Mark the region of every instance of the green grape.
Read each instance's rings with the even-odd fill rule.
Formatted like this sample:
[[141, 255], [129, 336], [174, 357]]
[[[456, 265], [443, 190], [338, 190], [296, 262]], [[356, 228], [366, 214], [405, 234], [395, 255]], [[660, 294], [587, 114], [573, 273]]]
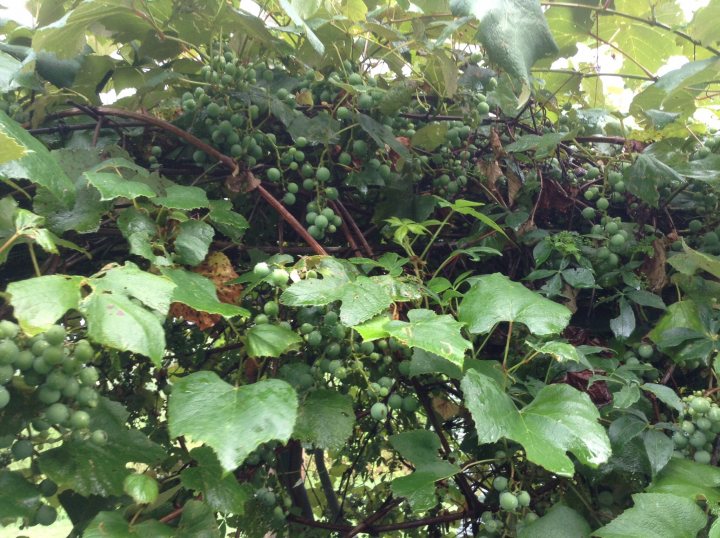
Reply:
[[703, 464], [710, 464], [712, 457], [709, 451], [703, 450], [699, 450], [694, 453], [693, 459], [698, 463]]
[[59, 401], [61, 397], [61, 391], [53, 388], [46, 385], [42, 385], [37, 392], [37, 397], [40, 402], [49, 405]]
[[70, 418], [69, 425], [74, 429], [84, 429], [88, 427], [90, 422], [90, 415], [85, 411], [79, 410], [73, 412]]
[[523, 507], [527, 507], [530, 505], [531, 501], [531, 497], [528, 491], [522, 490], [517, 495], [519, 506]]
[[263, 314], [257, 314], [254, 319], [254, 323], [258, 325], [265, 324], [269, 323], [269, 318], [267, 315]]
[[35, 357], [30, 350], [23, 350], [18, 353], [15, 359], [14, 364], [18, 369], [22, 370], [26, 370], [32, 367], [33, 362]]
[[73, 377], [68, 379], [65, 385], [61, 391], [63, 396], [67, 398], [75, 398], [80, 390], [80, 385], [78, 381]]
[[700, 448], [704, 446], [707, 441], [707, 436], [701, 431], [697, 430], [692, 434], [690, 435], [689, 442], [690, 445], [696, 448]]
[[57, 517], [57, 513], [56, 509], [48, 505], [42, 504], [35, 515], [35, 521], [39, 524], [43, 526], [50, 526], [56, 521]]
[[329, 358], [333, 359], [339, 356], [341, 352], [341, 347], [339, 343], [333, 342], [325, 348], [325, 355]]
[[290, 206], [294, 205], [296, 202], [296, 198], [295, 194], [288, 192], [283, 196], [282, 200], [285, 205]]
[[501, 508], [506, 511], [513, 511], [518, 508], [519, 502], [518, 498], [512, 493], [508, 491], [503, 491], [499, 497], [499, 504]]
[[266, 175], [269, 181], [276, 182], [280, 180], [281, 178], [281, 173], [279, 169], [274, 167], [273, 168], [269, 168], [266, 173]]
[[4, 385], [8, 383], [13, 377], [15, 372], [15, 367], [8, 365], [0, 365], [0, 385]]
[[273, 317], [277, 316], [279, 313], [279, 307], [276, 301], [267, 301], [263, 306], [263, 312], [267, 315]]
[[99, 374], [96, 368], [89, 366], [80, 370], [78, 377], [81, 384], [88, 386], [93, 386], [98, 382], [99, 378]]
[[62, 326], [56, 325], [47, 330], [44, 337], [47, 342], [53, 346], [60, 346], [64, 342], [66, 335], [65, 329]]
[[371, 407], [370, 412], [372, 418], [378, 421], [384, 420], [387, 416], [388, 412], [387, 406], [381, 402], [377, 402]]
[[685, 420], [681, 423], [681, 430], [687, 434], [690, 435], [695, 432], [695, 426], [692, 422]]
[[99, 397], [98, 393], [90, 387], [85, 386], [80, 388], [76, 397], [76, 401], [81, 405], [93, 408], [97, 406]]
[[596, 215], [595, 209], [591, 207], [587, 207], [582, 210], [582, 216], [587, 219], [591, 220], [595, 219]]
[[341, 106], [339, 107], [338, 107], [336, 111], [336, 115], [337, 119], [342, 120], [349, 120], [352, 116], [352, 115], [350, 111], [347, 107]]
[[253, 274], [258, 277], [263, 278], [270, 274], [271, 270], [267, 263], [261, 262], [255, 265], [253, 269]]
[[638, 354], [641, 358], [648, 359], [654, 354], [654, 350], [652, 346], [648, 344], [641, 344], [638, 348]]
[[709, 419], [705, 417], [701, 417], [696, 419], [695, 423], [699, 430], [704, 431], [709, 431], [712, 427], [712, 421]]
[[4, 338], [11, 339], [15, 338], [19, 332], [19, 326], [16, 324], [8, 320], [0, 320], [0, 338]]
[[39, 374], [46, 375], [51, 371], [53, 367], [46, 362], [42, 357], [36, 357], [33, 362], [33, 370]]
[[367, 154], [368, 148], [367, 143], [363, 140], [355, 140], [352, 145], [352, 150], [353, 154], [359, 156], [363, 156]]
[[54, 370], [47, 376], [46, 381], [46, 385], [52, 389], [58, 390], [62, 390], [65, 386], [67, 382], [68, 378], [62, 371], [58, 370]]
[[108, 441], [108, 437], [107, 433], [103, 430], [98, 429], [93, 431], [90, 437], [91, 442], [96, 445], [101, 446], [106, 445]]
[[613, 235], [610, 239], [610, 245], [617, 248], [621, 247], [625, 244], [626, 240], [624, 236], [618, 233]]
[[12, 445], [11, 449], [11, 453], [14, 459], [18, 461], [25, 459], [32, 456], [33, 451], [33, 447], [32, 443], [28, 440], [18, 440]]
[[306, 336], [306, 340], [308, 344], [312, 347], [319, 347], [322, 342], [322, 335], [320, 331], [314, 330]]
[[697, 233], [701, 230], [703, 226], [701, 221], [696, 219], [689, 222], [688, 227], [689, 231], [693, 233]]
[[315, 177], [318, 181], [322, 183], [327, 182], [330, 178], [331, 174], [328, 168], [323, 166], [319, 166], [315, 173]]
[[61, 346], [50, 346], [44, 350], [41, 356], [45, 362], [49, 365], [53, 366], [57, 365], [61, 363], [64, 357], [64, 348]]
[[683, 433], [679, 432], [675, 432], [672, 437], [673, 443], [676, 448], [685, 448], [688, 444], [688, 439]]
[[57, 492], [58, 488], [57, 484], [49, 478], [45, 478], [38, 486], [38, 488], [42, 496], [49, 497], [53, 496]]
[[719, 423], [720, 421], [720, 407], [719, 407], [715, 405], [708, 411], [708, 417], [712, 422]]
[[393, 393], [388, 400], [388, 405], [390, 409], [398, 410], [402, 408], [403, 401], [403, 397], [397, 393]]
[[498, 476], [494, 478], [493, 483], [493, 488], [497, 491], [501, 492], [507, 490], [508, 484], [508, 479], [502, 476]]
[[709, 399], [704, 397], [694, 397], [689, 404], [691, 409], [698, 413], [707, 413], [711, 408], [711, 403]]
[[2, 409], [6, 407], [9, 403], [11, 398], [10, 394], [6, 387], [2, 386], [0, 386], [0, 409]]
[[597, 200], [596, 205], [597, 209], [604, 211], [608, 209], [610, 204], [607, 198], [603, 197], [602, 197]]
[[403, 398], [402, 406], [402, 410], [408, 413], [413, 413], [419, 409], [420, 403], [416, 397], [411, 395], [408, 395]]
[[0, 365], [9, 365], [16, 361], [19, 353], [19, 349], [15, 342], [11, 340], [6, 339], [0, 342]]
[[64, 424], [68, 419], [70, 415], [69, 408], [68, 410], [67, 406], [61, 403], [53, 403], [46, 409], [44, 414], [46, 419], [52, 424]]
[[281, 268], [278, 268], [273, 270], [269, 277], [271, 283], [277, 286], [281, 286], [287, 284], [289, 277], [289, 273], [285, 270]]
[[288, 193], [295, 194], [299, 191], [299, 187], [297, 183], [288, 183], [287, 185], [287, 189]]
[[79, 340], [75, 346], [74, 351], [74, 355], [78, 361], [84, 363], [89, 361], [93, 358], [94, 352], [92, 347], [87, 340]]

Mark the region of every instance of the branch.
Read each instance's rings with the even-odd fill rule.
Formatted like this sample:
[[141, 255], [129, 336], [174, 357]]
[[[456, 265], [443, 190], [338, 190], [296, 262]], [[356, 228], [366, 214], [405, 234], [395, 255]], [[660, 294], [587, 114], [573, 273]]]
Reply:
[[[159, 127], [173, 134], [206, 153], [221, 163], [232, 171], [233, 175], [237, 175], [239, 168], [238, 163], [232, 158], [222, 153], [193, 135], [169, 122], [146, 114], [107, 107], [98, 107], [91, 110], [100, 116], [117, 116], [131, 119]], [[261, 185], [257, 185], [256, 189], [259, 193], [279, 214], [307, 244], [311, 246], [316, 254], [327, 255], [325, 249], [312, 237], [301, 223], [269, 192]], [[88, 115], [88, 111], [79, 109], [71, 109], [57, 114], [56, 117], [61, 117], [81, 115]]]
[[581, 3], [561, 2], [555, 2], [541, 1], [541, 5], [551, 7], [551, 6], [584, 9], [593, 11], [600, 15], [612, 15], [632, 20], [646, 24], [650, 26], [660, 28], [672, 33], [688, 41], [698, 47], [704, 48], [716, 55], [720, 55], [720, 51], [712, 47], [704, 45], [699, 41], [682, 31], [674, 29], [670, 26], [655, 20], [648, 19], [600, 6], [580, 4]]
[[324, 459], [324, 451], [321, 449], [315, 449], [313, 452], [314, 459], [320, 480], [322, 488], [326, 498], [332, 521], [336, 521], [340, 518], [341, 508], [336, 494], [333, 488]]

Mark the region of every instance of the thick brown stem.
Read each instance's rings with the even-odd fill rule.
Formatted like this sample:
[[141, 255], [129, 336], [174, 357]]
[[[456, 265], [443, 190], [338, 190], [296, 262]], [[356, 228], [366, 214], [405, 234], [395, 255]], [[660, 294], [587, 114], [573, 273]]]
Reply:
[[[99, 116], [115, 116], [127, 118], [143, 122], [150, 125], [154, 125], [174, 134], [188, 143], [201, 150], [231, 170], [233, 174], [237, 174], [239, 167], [236, 161], [193, 135], [167, 121], [146, 114], [107, 107], [98, 107], [91, 110]], [[312, 237], [301, 223], [270, 193], [259, 184], [256, 188], [261, 197], [265, 199], [308, 245], [312, 247], [315, 253], [321, 255], [327, 255], [325, 249]], [[88, 111], [79, 109], [71, 109], [56, 115], [62, 117], [88, 114]]]

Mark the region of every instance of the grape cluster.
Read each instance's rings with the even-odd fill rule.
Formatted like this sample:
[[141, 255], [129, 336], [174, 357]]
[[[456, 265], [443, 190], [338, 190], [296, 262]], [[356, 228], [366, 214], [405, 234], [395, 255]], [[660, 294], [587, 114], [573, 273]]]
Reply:
[[[29, 338], [20, 332], [17, 325], [6, 320], [0, 323], [0, 384], [0, 408], [9, 408], [13, 413], [12, 402], [16, 396], [22, 401], [22, 396], [29, 393], [40, 407], [38, 414], [30, 419], [34, 431], [43, 432], [53, 427], [62, 431], [71, 431], [87, 432], [90, 424], [89, 410], [97, 406], [99, 397], [95, 387], [98, 381], [98, 371], [92, 366], [85, 366], [93, 357], [95, 351], [85, 339], [71, 343], [66, 340], [65, 329], [57, 324], [42, 334]], [[16, 459], [23, 459], [32, 453], [32, 443], [25, 439], [14, 442], [12, 452]], [[95, 430], [88, 435], [94, 443], [104, 444], [108, 438], [103, 430]]]
[[679, 457], [692, 457], [697, 463], [710, 464], [716, 438], [720, 432], [720, 407], [709, 398], [704, 396], [700, 391], [683, 398], [684, 408], [677, 430], [672, 437], [675, 448], [675, 455]]
[[509, 478], [498, 474], [493, 480], [492, 485], [492, 489], [498, 496], [498, 503], [500, 512], [504, 512], [508, 514], [512, 514], [514, 518], [501, 518], [499, 513], [494, 513], [491, 511], [486, 511], [481, 514], [480, 520], [483, 525], [482, 532], [487, 536], [503, 535], [503, 531], [508, 524], [516, 528], [522, 525], [528, 524], [538, 519], [537, 514], [529, 510], [531, 499], [530, 494], [524, 490], [513, 492], [509, 489], [510, 483]]
[[[0, 324], [0, 420], [13, 421], [18, 425], [15, 436], [7, 436], [2, 439], [2, 448], [9, 449], [7, 456], [16, 461], [22, 461], [33, 456], [36, 442], [44, 442], [48, 432], [52, 427], [64, 436], [69, 435], [103, 446], [107, 441], [106, 431], [99, 429], [91, 430], [91, 409], [97, 406], [99, 397], [95, 387], [98, 381], [98, 371], [92, 366], [85, 365], [94, 357], [94, 350], [86, 340], [79, 340], [71, 343], [66, 337], [66, 330], [57, 324], [42, 334], [30, 338], [20, 331], [18, 325], [4, 319]], [[33, 518], [32, 524], [51, 525], [56, 519], [56, 510], [48, 505], [40, 504]], [[51, 480], [45, 479], [38, 485], [42, 496], [49, 497], [55, 494], [57, 487]]]

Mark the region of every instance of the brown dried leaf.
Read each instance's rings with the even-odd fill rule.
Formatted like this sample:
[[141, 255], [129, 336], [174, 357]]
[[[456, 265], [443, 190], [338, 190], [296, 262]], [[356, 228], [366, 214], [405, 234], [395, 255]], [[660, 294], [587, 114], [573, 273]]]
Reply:
[[567, 373], [564, 382], [580, 391], [587, 393], [595, 405], [600, 406], [609, 404], [612, 400], [612, 395], [609, 390], [607, 382], [603, 381], [596, 381], [588, 387], [590, 379], [596, 375], [602, 375], [606, 372], [587, 370]]
[[225, 182], [225, 186], [227, 190], [233, 193], [246, 193], [255, 189], [260, 185], [260, 181], [248, 170], [244, 170], [236, 174], [227, 176]]
[[442, 419], [446, 421], [458, 415], [461, 409], [458, 405], [444, 398], [437, 397], [433, 397], [431, 401], [431, 405], [433, 409]]
[[[238, 284], [231, 285], [225, 284], [239, 277], [226, 255], [221, 252], [211, 252], [204, 262], [192, 270], [204, 276], [213, 282], [217, 290], [218, 299], [222, 302], [230, 304], [238, 304], [243, 287]], [[180, 317], [189, 322], [196, 324], [200, 330], [207, 330], [217, 324], [221, 319], [220, 315], [198, 311], [180, 303], [172, 303], [169, 314], [174, 317]]]
[[653, 248], [654, 252], [653, 256], [646, 258], [640, 270], [646, 277], [648, 281], [650, 291], [657, 292], [664, 288], [669, 282], [665, 268], [667, 260], [667, 240], [660, 239], [653, 240]]

